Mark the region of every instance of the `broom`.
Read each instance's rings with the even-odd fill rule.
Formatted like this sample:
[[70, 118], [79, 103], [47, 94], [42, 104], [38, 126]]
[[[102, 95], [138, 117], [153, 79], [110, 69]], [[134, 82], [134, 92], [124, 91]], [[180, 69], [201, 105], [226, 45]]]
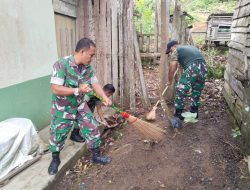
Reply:
[[[157, 141], [161, 140], [163, 138], [166, 131], [152, 124], [142, 120], [129, 114], [116, 106], [117, 105], [113, 104], [110, 106], [114, 109], [124, 117], [128, 122], [131, 125], [140, 131], [146, 138]], [[91, 95], [93, 95], [102, 101], [102, 97], [101, 97], [94, 92], [92, 92]]]
[[[151, 111], [147, 114], [146, 115], [146, 120], [150, 121], [154, 121], [156, 118], [156, 111], [157, 107], [160, 102], [160, 100], [157, 101], [157, 102], [153, 107]], [[167, 90], [169, 86], [166, 86], [161, 95], [161, 97], [164, 95]], [[174, 78], [173, 76], [174, 79], [176, 75], [178, 71], [178, 70], [177, 68], [174, 74]], [[169, 111], [167, 107], [165, 106], [164, 105], [165, 110], [163, 111], [167, 110], [165, 111]]]
[[152, 124], [142, 120], [127, 113], [128, 112], [121, 111], [121, 109], [117, 108], [113, 103], [111, 107], [115, 109], [117, 111], [127, 120], [129, 124], [138, 129], [146, 138], [157, 141], [162, 139], [166, 131]]
[[[156, 118], [156, 111], [157, 107], [160, 102], [160, 100], [157, 101], [157, 102], [153, 107], [151, 111], [147, 114], [146, 115], [146, 120], [151, 121], [155, 120]], [[166, 91], [167, 90], [169, 86], [166, 86], [162, 93], [162, 97]]]

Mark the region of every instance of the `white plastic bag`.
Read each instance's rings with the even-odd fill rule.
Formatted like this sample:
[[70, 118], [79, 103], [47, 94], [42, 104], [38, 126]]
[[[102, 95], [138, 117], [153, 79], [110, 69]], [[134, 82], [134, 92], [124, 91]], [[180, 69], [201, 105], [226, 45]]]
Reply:
[[34, 146], [39, 146], [36, 144], [38, 136], [35, 128], [31, 120], [23, 118], [13, 118], [0, 122], [0, 179], [6, 175], [12, 170], [18, 166], [22, 165], [25, 162], [33, 158], [30, 154], [35, 150]]

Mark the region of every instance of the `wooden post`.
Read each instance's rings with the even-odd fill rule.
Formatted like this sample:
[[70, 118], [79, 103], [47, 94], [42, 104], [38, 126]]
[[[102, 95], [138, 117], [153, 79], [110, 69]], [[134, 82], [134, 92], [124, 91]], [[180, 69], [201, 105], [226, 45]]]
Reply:
[[157, 53], [158, 51], [158, 33], [159, 35], [158, 26], [158, 0], [155, 0], [155, 39], [154, 37], [155, 43], [154, 52]]
[[[99, 44], [100, 54], [100, 61], [103, 63], [99, 63], [98, 66], [100, 69], [98, 67], [98, 75], [100, 79], [99, 80], [100, 84], [103, 85], [107, 83], [107, 66], [106, 51], [107, 53], [106, 46], [106, 37], [107, 39], [106, 32], [106, 8], [107, 0], [101, 0], [100, 3], [100, 16], [99, 21], [100, 25], [99, 36], [100, 46]], [[101, 79], [103, 80], [100, 80]]]
[[146, 36], [147, 40], [146, 51], [148, 53], [150, 53], [150, 35], [148, 35]]
[[[123, 68], [122, 68], [124, 72], [124, 91], [123, 98], [124, 106], [128, 107], [126, 108], [130, 107], [129, 104], [130, 102], [129, 97], [130, 89], [128, 85], [126, 85], [130, 82], [129, 79], [128, 73], [129, 73], [127, 68], [131, 68], [131, 66], [128, 60], [128, 24], [127, 11], [129, 2], [125, 1], [123, 3], [123, 23], [124, 21], [123, 30], [124, 43], [123, 45], [124, 57], [124, 61]], [[127, 16], [124, 16], [125, 15]]]
[[[178, 4], [178, 0], [176, 0], [174, 1], [175, 11], [172, 26], [173, 26], [173, 30], [172, 39], [176, 40], [180, 42], [181, 38], [180, 32], [181, 28], [181, 19], [180, 6]], [[175, 79], [174, 79], [171, 86], [170, 85], [169, 89], [166, 94], [166, 99], [167, 101], [172, 103], [174, 102], [175, 92]], [[176, 79], [181, 73], [181, 71], [179, 69]], [[169, 61], [168, 59], [168, 63], [169, 65]]]
[[[88, 0], [88, 20], [89, 18], [88, 25], [88, 37], [95, 42], [96, 41], [95, 36], [96, 36], [95, 31], [95, 22], [94, 11], [94, 7], [92, 3], [92, 0]], [[97, 66], [96, 57], [94, 57], [91, 64], [95, 67], [94, 68]]]
[[83, 5], [84, 7], [84, 3], [83, 1], [85, 0], [79, 0], [77, 8], [77, 12], [76, 25], [76, 41], [79, 41], [84, 35], [84, 9]]
[[[157, 10], [158, 16], [157, 14], [158, 20], [157, 18], [158, 22], [158, 39], [159, 41], [159, 36], [161, 36], [161, 1], [159, 0], [157, 0], [157, 6], [158, 12]], [[159, 49], [159, 46], [158, 47]]]
[[[98, 67], [102, 67], [100, 62], [101, 44], [99, 33], [100, 27], [99, 23], [100, 15], [100, 0], [95, 0], [94, 3], [94, 14], [93, 12], [94, 24], [95, 40], [96, 45], [97, 47], [97, 51], [95, 57], [96, 61], [95, 68], [96, 71], [98, 71], [101, 69]], [[98, 78], [100, 81], [100, 77], [101, 77], [99, 73], [101, 72], [98, 72], [99, 76], [98, 74]], [[85, 27], [87, 27], [86, 25]]]
[[123, 108], [124, 104], [124, 69], [123, 71], [124, 65], [124, 41], [123, 28], [124, 24], [123, 19], [124, 9], [123, 4], [123, 0], [118, 0], [119, 2], [119, 9], [118, 20], [119, 26], [118, 31], [119, 39], [118, 48], [119, 54], [118, 52], [119, 60], [119, 85], [120, 89], [119, 93], [120, 97], [120, 103]]
[[[118, 30], [117, 26], [118, 18], [117, 11], [118, 7], [117, 2], [118, 4], [117, 0], [113, 0], [111, 4], [112, 26], [112, 82], [116, 90], [117, 88], [118, 90]], [[117, 89], [114, 95], [113, 94], [114, 100], [117, 100], [118, 91]]]
[[124, 13], [123, 17], [124, 21], [124, 25], [123, 27], [124, 31], [123, 36], [124, 34], [124, 50], [125, 54], [124, 59], [124, 100], [125, 106], [129, 107], [131, 111], [135, 112], [135, 77], [134, 72], [135, 68], [134, 61], [134, 41], [133, 37], [134, 37], [133, 12], [133, 1], [124, 1]]
[[84, 33], [85, 37], [89, 37], [89, 27], [85, 27], [89, 25], [89, 13], [88, 6], [89, 8], [88, 4], [88, 0], [83, 0], [83, 7], [84, 21], [83, 20], [84, 24]]
[[180, 42], [180, 35], [179, 35], [181, 24], [181, 20], [180, 7], [178, 3], [178, 0], [174, 0], [174, 5], [175, 9], [173, 17], [173, 32], [172, 39], [174, 39]]
[[129, 1], [128, 6], [127, 12], [128, 30], [127, 29], [128, 35], [128, 42], [127, 40], [128, 46], [128, 55], [127, 53], [128, 59], [129, 72], [127, 76], [129, 77], [129, 83], [127, 84], [125, 84], [129, 86], [129, 98], [130, 102], [129, 106], [131, 110], [131, 111], [135, 112], [135, 75], [134, 71], [135, 67], [134, 60], [134, 33], [133, 14], [133, 1]]
[[166, 44], [168, 40], [169, 21], [169, 11], [167, 13], [167, 10], [169, 10], [170, 3], [170, 1], [168, 0], [161, 0], [161, 61], [159, 69], [160, 73], [160, 95], [166, 86], [166, 84], [168, 77], [168, 65], [166, 65]]
[[138, 73], [139, 84], [139, 88], [141, 93], [141, 99], [144, 106], [144, 107], [148, 107], [150, 104], [148, 97], [147, 90], [145, 83], [144, 78], [142, 67], [141, 59], [140, 54], [138, 41], [135, 29], [134, 30], [134, 48], [135, 50], [136, 70]]
[[88, 8], [89, 16], [88, 14], [89, 18], [89, 26], [88, 24], [89, 30], [89, 38], [93, 40], [94, 42], [95, 40], [95, 32], [94, 17], [94, 7], [92, 3], [92, 0], [88, 0]]
[[139, 40], [139, 44], [140, 52], [143, 52], [143, 37], [140, 33], [138, 36]]
[[111, 8], [115, 2], [117, 0], [107, 0], [106, 11], [106, 21], [107, 19], [106, 26], [106, 40], [105, 38], [106, 47], [105, 45], [106, 50], [107, 68], [107, 80], [106, 78], [107, 83], [112, 83], [112, 41], [113, 43], [112, 34], [112, 24], [113, 26], [112, 20], [113, 14], [111, 12]]

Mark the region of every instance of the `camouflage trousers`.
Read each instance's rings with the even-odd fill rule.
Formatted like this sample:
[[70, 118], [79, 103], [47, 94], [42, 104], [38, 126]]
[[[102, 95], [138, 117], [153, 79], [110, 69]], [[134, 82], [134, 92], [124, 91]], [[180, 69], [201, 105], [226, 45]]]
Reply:
[[99, 130], [97, 126], [97, 121], [94, 119], [93, 114], [90, 110], [87, 104], [87, 103], [84, 102], [79, 108], [77, 115], [75, 120], [65, 119], [64, 118], [52, 117], [51, 121], [50, 130], [50, 138], [49, 140], [50, 146], [49, 148], [51, 152], [57, 152], [62, 150], [63, 148], [69, 132], [71, 131], [73, 125], [75, 124], [80, 130], [80, 135], [84, 138], [87, 145], [87, 148], [90, 149], [99, 147], [101, 143], [100, 134]]
[[205, 81], [207, 74], [207, 67], [205, 63], [201, 62], [195, 62], [186, 69], [182, 75], [176, 86], [175, 106], [176, 109], [183, 109], [185, 105], [185, 100], [187, 96], [191, 89], [191, 97], [192, 101], [191, 106], [195, 106], [195, 107], [200, 105], [200, 96], [203, 89], [205, 85]]

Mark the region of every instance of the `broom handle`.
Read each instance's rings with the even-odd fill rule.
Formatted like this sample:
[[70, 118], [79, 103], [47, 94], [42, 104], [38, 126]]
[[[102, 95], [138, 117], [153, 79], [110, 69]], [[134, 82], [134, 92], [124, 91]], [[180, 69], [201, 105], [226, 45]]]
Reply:
[[[162, 97], [164, 95], [169, 86], [166, 86], [162, 93]], [[160, 101], [161, 100], [158, 100], [154, 107], [157, 107]]]
[[[163, 96], [168, 88], [170, 86], [166, 86], [161, 95]], [[177, 68], [174, 74], [173, 78], [175, 78], [176, 75], [178, 71], [178, 68]], [[161, 100], [158, 100], [154, 107], [157, 107], [160, 101]]]

